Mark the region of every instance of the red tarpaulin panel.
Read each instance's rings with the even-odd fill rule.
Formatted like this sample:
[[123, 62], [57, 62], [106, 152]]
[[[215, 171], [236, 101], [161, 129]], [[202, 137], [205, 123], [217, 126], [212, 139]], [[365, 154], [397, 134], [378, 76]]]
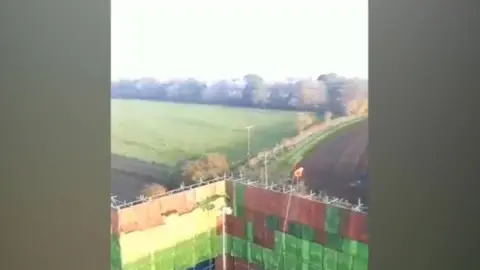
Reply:
[[309, 217], [304, 224], [308, 225], [313, 228], [320, 231], [324, 231], [324, 229], [326, 206], [325, 204], [317, 201], [310, 201], [309, 206]]
[[369, 238], [368, 220], [368, 215], [364, 214], [362, 214], [363, 224], [363, 230], [361, 230], [360, 239], [361, 242], [366, 243], [368, 244]]
[[195, 209], [197, 204], [196, 203], [196, 194], [195, 190], [189, 190], [183, 192], [185, 197], [185, 210], [189, 212]]
[[246, 186], [245, 189], [245, 199], [244, 197], [245, 206], [250, 209], [254, 211], [262, 211], [264, 207], [264, 205], [268, 200], [269, 199], [265, 197], [265, 193], [262, 189], [250, 186]]
[[139, 221], [133, 208], [129, 206], [129, 208], [120, 209], [118, 212], [118, 227], [119, 233], [128, 233], [133, 231], [138, 230], [139, 225]]
[[149, 224], [146, 226], [150, 227], [148, 228], [157, 226], [165, 224], [164, 223], [164, 216], [162, 215], [161, 214], [163, 207], [160, 200], [158, 199], [154, 199], [144, 204], [145, 210], [148, 216]]
[[245, 220], [251, 222], [253, 222], [254, 221], [255, 211], [247, 207], [246, 209], [245, 207]]
[[243, 219], [231, 215], [227, 215], [229, 216], [226, 216], [226, 230], [227, 234], [238, 237], [238, 238], [245, 239], [245, 223]]
[[271, 249], [273, 250], [275, 247], [275, 236], [274, 232], [269, 230], [270, 229], [265, 228], [264, 233], [264, 238], [262, 243], [260, 243], [260, 245], [266, 248]]
[[162, 211], [162, 204], [160, 204], [160, 199], [156, 199], [151, 201], [136, 205], [126, 208], [119, 210], [118, 214], [119, 226], [119, 231], [122, 233], [126, 233], [134, 231], [139, 231], [162, 225], [164, 224], [164, 218], [161, 213]]
[[349, 237], [347, 238], [351, 239], [363, 242], [368, 242], [367, 227], [367, 214], [355, 212], [351, 211], [348, 217], [348, 222], [344, 222], [347, 223], [343, 226], [342, 226], [344, 236]]
[[328, 241], [327, 237], [327, 233], [325, 231], [321, 230], [322, 231], [316, 230], [315, 233], [315, 237], [314, 242], [322, 245], [326, 245]]
[[171, 214], [182, 214], [188, 212], [188, 207], [186, 197], [184, 193], [185, 192], [181, 192], [162, 197], [158, 199], [160, 202], [162, 206], [162, 213], [167, 216]]
[[235, 270], [263, 270], [263, 269], [242, 259], [238, 258], [236, 258], [234, 259], [235, 263]]
[[250, 270], [265, 270], [263, 268], [254, 264], [250, 264], [249, 267]]
[[282, 216], [282, 213], [285, 214], [286, 204], [288, 198], [286, 194], [273, 191], [269, 190], [265, 190], [261, 198], [263, 203], [261, 208], [263, 212], [269, 215]]
[[289, 221], [298, 221], [300, 213], [299, 212], [299, 197], [287, 194], [284, 195], [286, 202], [286, 204], [282, 217], [286, 218]]
[[111, 233], [118, 236], [119, 232], [119, 224], [118, 211], [116, 210], [111, 209]]
[[253, 241], [254, 243], [266, 248], [273, 249], [275, 244], [274, 235], [274, 233], [267, 228], [266, 221], [267, 215], [261, 212], [254, 212], [254, 218], [252, 223], [253, 227]]
[[223, 218], [222, 216], [218, 216], [216, 220], [216, 234], [218, 235], [222, 235], [223, 231]]
[[255, 213], [254, 211], [254, 219], [252, 223], [253, 227], [253, 239], [254, 243], [259, 244], [263, 243], [266, 226], [266, 215], [261, 212], [256, 211]]
[[256, 212], [253, 212], [253, 221], [252, 221], [255, 226], [264, 227], [266, 226], [266, 214], [262, 212], [258, 211], [254, 211]]
[[308, 224], [311, 220], [311, 208], [312, 200], [304, 198], [298, 198], [297, 196], [297, 217], [296, 221], [302, 224]]
[[263, 189], [257, 187], [247, 186], [245, 192], [245, 201], [246, 207], [254, 211], [259, 211], [269, 215], [273, 215], [283, 217], [285, 217], [286, 213], [286, 207], [289, 196], [290, 195], [270, 190]]
[[286, 219], [282, 217], [277, 218], [279, 219], [279, 231], [286, 233], [288, 232], [289, 226], [288, 228], [288, 223]]
[[351, 210], [345, 209], [341, 209], [340, 212], [341, 219], [340, 222], [340, 232], [343, 237], [348, 237], [346, 238], [352, 239], [350, 236], [351, 232], [350, 223]]
[[[224, 268], [223, 260], [223, 256], [218, 256], [215, 260], [215, 270], [223, 270]], [[231, 256], [227, 255], [226, 258], [226, 270], [234, 270], [234, 260]]]

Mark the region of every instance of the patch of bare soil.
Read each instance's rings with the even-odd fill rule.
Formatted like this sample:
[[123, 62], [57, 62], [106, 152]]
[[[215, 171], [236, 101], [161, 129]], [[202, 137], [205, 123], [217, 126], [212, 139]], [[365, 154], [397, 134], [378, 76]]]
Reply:
[[300, 166], [304, 167], [304, 177], [306, 186], [315, 191], [325, 191], [328, 195], [340, 197], [344, 198], [352, 202], [357, 202], [359, 197], [366, 204], [367, 192], [365, 185], [354, 185], [358, 180], [366, 174], [368, 163], [368, 154], [367, 150], [368, 142], [368, 119], [355, 124], [343, 133], [318, 146], [310, 155], [300, 162]]
[[124, 201], [130, 201], [135, 200], [137, 196], [139, 196], [146, 185], [153, 183], [162, 183], [165, 179], [169, 171], [169, 167], [164, 165], [146, 162], [132, 158], [111, 154], [111, 193], [117, 197], [117, 200]]

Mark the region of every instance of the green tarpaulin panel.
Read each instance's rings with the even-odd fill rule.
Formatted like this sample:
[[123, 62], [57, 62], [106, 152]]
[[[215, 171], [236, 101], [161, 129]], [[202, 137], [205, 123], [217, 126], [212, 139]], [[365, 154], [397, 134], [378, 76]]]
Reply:
[[178, 251], [180, 250], [176, 249], [175, 259], [174, 264], [175, 262], [174, 269], [177, 270], [184, 270], [186, 269], [194, 266], [196, 262], [195, 259], [195, 254], [189, 250], [185, 250], [180, 252]]
[[300, 239], [298, 240], [297, 241], [297, 256], [299, 257], [302, 262], [307, 263], [309, 262], [310, 254], [310, 248], [311, 242], [304, 240]]
[[[285, 253], [276, 253], [277, 265], [277, 267], [270, 270], [288, 270], [290, 269], [287, 269], [286, 260], [286, 258]], [[271, 269], [266, 269], [269, 270]]]
[[325, 221], [324, 225], [325, 229], [326, 232], [333, 233], [339, 233], [340, 229], [340, 217], [341, 219], [340, 210], [338, 207], [330, 206], [329, 204], [326, 208]]
[[364, 243], [359, 242], [358, 245], [358, 256], [365, 259], [368, 259], [369, 249], [368, 245]]
[[338, 258], [338, 252], [334, 250], [328, 248], [324, 248], [324, 258], [323, 262], [324, 270], [337, 270]]
[[352, 256], [357, 256], [358, 252], [358, 250], [359, 242], [347, 238], [343, 238], [342, 245], [342, 250], [343, 252]]
[[302, 236], [302, 225], [299, 223], [293, 222], [289, 222], [288, 225], [288, 234], [289, 234], [298, 238], [301, 238]]
[[[212, 251], [214, 255], [218, 255], [221, 254], [223, 246], [223, 242], [222, 241], [223, 239], [221, 235], [215, 235], [211, 238], [212, 244]], [[226, 236], [227, 244], [227, 249], [226, 247], [227, 253], [230, 253], [231, 249], [231, 248], [228, 247], [228, 244], [231, 243], [228, 236]]]
[[208, 260], [214, 257], [214, 253], [212, 251], [211, 237], [202, 236], [201, 238], [197, 238], [195, 241], [195, 264], [197, 264], [206, 260]]
[[152, 259], [154, 259], [149, 256], [147, 256], [143, 258], [136, 261], [132, 263], [127, 264], [123, 266], [122, 270], [149, 270], [153, 268], [154, 261], [153, 263]]
[[114, 235], [111, 235], [110, 257], [111, 270], [120, 270], [122, 269], [122, 265], [121, 252], [120, 245], [118, 239], [118, 237]]
[[315, 238], [315, 229], [307, 225], [302, 225], [302, 236], [301, 238], [308, 241], [313, 242]]
[[263, 266], [263, 260], [264, 256], [263, 253], [263, 249], [261, 246], [254, 244], [251, 245], [250, 255], [251, 257], [249, 262], [258, 266], [261, 267]]
[[267, 249], [264, 248], [263, 251], [263, 264], [265, 269], [278, 269], [278, 259], [274, 251]]
[[194, 239], [193, 239], [189, 241], [180, 242], [182, 243], [177, 243], [175, 247], [175, 253], [178, 254], [186, 252], [194, 253], [195, 250]]
[[[299, 269], [304, 270], [310, 270], [310, 265], [306, 263], [302, 263], [302, 264], [298, 266], [302, 267]], [[320, 269], [315, 269], [318, 270]]]
[[241, 217], [241, 218], [245, 217], [245, 206], [242, 204], [234, 203], [233, 206], [233, 215], [236, 217]]
[[274, 249], [277, 254], [279, 254], [285, 252], [285, 234], [279, 231], [275, 231], [274, 233], [275, 241], [275, 249]]
[[238, 183], [234, 183], [233, 186], [234, 190], [233, 207], [233, 215], [237, 217], [244, 217], [245, 215], [245, 201], [244, 203], [245, 195], [245, 190], [246, 186], [242, 184]]
[[205, 247], [211, 248], [211, 238], [209, 234], [203, 234], [196, 237], [193, 242], [194, 248], [196, 250], [200, 248]]
[[323, 246], [316, 243], [311, 243], [310, 246], [310, 258], [309, 258], [311, 266], [312, 265], [314, 265], [318, 267], [318, 269], [323, 269], [323, 262], [324, 248]]
[[326, 247], [339, 251], [342, 249], [342, 240], [343, 240], [341, 235], [333, 233], [326, 233], [327, 243], [326, 242]]
[[280, 227], [280, 223], [279, 219], [275, 216], [269, 215], [266, 219], [266, 225], [269, 230], [274, 231], [279, 229]]
[[355, 257], [353, 263], [353, 270], [368, 270], [368, 260], [360, 257]]
[[245, 239], [249, 242], [253, 242], [253, 224], [250, 222], [246, 222], [245, 227], [246, 225], [246, 231], [245, 229], [246, 234], [246, 238], [248, 239]]
[[211, 236], [212, 231], [210, 230], [203, 232], [196, 235], [195, 240], [204, 241], [205, 239], [209, 239]]
[[214, 256], [211, 250], [211, 249], [206, 248], [204, 249], [200, 249], [196, 251], [195, 256], [195, 264], [208, 260], [213, 258]]
[[195, 265], [195, 243], [193, 239], [191, 241], [187, 241], [180, 243], [175, 246], [175, 250], [174, 269], [178, 270], [182, 269], [183, 270], [194, 265]]
[[295, 255], [295, 256], [297, 255], [297, 251], [298, 241], [299, 239], [293, 236], [286, 234], [284, 234], [285, 240], [285, 253]]
[[231, 249], [231, 255], [235, 257], [244, 258], [248, 257], [247, 256], [246, 247], [246, 241], [242, 239], [236, 237], [232, 237]]
[[170, 249], [163, 250], [155, 253], [154, 256], [154, 261], [155, 269], [169, 270], [173, 270], [174, 268], [175, 252], [174, 248], [170, 248]]
[[353, 256], [343, 253], [339, 252], [341, 253], [338, 253], [338, 261], [337, 270], [352, 270], [353, 268]]
[[299, 261], [295, 254], [290, 254], [286, 253], [285, 256], [285, 270], [301, 269], [302, 268], [302, 264], [300, 260]]
[[246, 252], [246, 256], [245, 260], [247, 260], [249, 262], [253, 261], [252, 260], [252, 245], [255, 245], [251, 242], [246, 242], [247, 248]]
[[246, 187], [244, 184], [236, 183], [234, 185], [234, 189], [235, 203], [241, 205], [245, 205], [245, 191]]

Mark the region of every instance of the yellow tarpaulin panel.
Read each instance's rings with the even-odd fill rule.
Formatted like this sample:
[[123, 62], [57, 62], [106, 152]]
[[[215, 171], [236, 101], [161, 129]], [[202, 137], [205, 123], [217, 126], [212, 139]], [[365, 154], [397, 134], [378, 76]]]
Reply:
[[203, 202], [203, 201], [215, 195], [216, 191], [216, 183], [212, 183], [204, 186], [199, 187], [194, 189], [195, 193], [196, 203]]
[[226, 192], [225, 181], [222, 181], [214, 183], [216, 192], [214, 192], [218, 195], [222, 196], [226, 195]]

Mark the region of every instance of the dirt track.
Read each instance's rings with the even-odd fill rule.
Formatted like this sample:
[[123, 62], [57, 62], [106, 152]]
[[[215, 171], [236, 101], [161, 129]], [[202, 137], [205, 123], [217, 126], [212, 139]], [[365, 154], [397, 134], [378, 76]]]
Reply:
[[366, 203], [366, 191], [359, 188], [353, 188], [349, 185], [358, 179], [358, 175], [365, 172], [368, 165], [368, 156], [367, 152], [368, 140], [368, 120], [364, 120], [349, 128], [337, 136], [324, 143], [314, 150], [312, 154], [299, 163], [304, 167], [304, 177], [306, 185], [310, 188], [317, 191], [320, 190], [326, 191], [328, 195], [341, 197], [356, 202], [358, 198], [362, 198], [362, 202]]

